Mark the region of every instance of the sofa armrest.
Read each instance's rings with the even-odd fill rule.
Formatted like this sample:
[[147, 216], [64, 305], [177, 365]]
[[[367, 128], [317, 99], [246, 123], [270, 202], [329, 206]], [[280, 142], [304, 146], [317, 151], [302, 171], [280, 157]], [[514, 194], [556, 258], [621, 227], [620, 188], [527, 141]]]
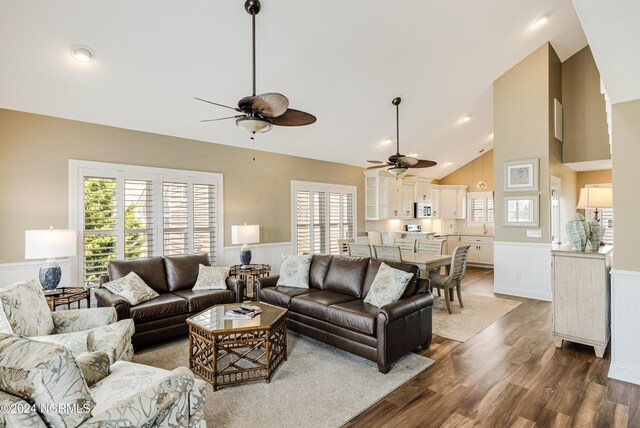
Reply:
[[103, 273], [103, 274], [100, 275], [99, 280], [100, 286], [101, 286], [110, 281], [110, 278], [108, 274]]
[[90, 329], [109, 325], [117, 321], [117, 313], [115, 307], [100, 307], [98, 308], [80, 309], [52, 312], [51, 314], [54, 325], [55, 333], [69, 333], [78, 332]]
[[421, 294], [425, 293], [430, 292], [430, 279], [426, 278], [418, 278], [416, 294]]
[[43, 428], [48, 428], [34, 409], [34, 406], [17, 397], [2, 391], [0, 391], [0, 407], [3, 411], [0, 414], [0, 427], [20, 427]]
[[236, 301], [238, 303], [242, 303], [244, 298], [246, 283], [242, 280], [238, 278], [232, 277], [228, 277], [226, 281], [227, 288], [235, 293]]
[[100, 288], [95, 291], [95, 297], [97, 301], [98, 307], [111, 307], [115, 308], [117, 315], [117, 320], [119, 320], [131, 318], [130, 313], [130, 305], [128, 301], [122, 297], [111, 293], [108, 289]]
[[264, 288], [272, 287], [276, 287], [279, 277], [279, 275], [275, 276], [274, 276], [259, 278], [257, 280], [254, 284], [255, 290], [254, 292], [256, 296], [260, 297], [260, 290]]
[[378, 325], [391, 323], [401, 318], [403, 318], [413, 313], [430, 306], [433, 306], [434, 299], [431, 293], [420, 293], [383, 306], [379, 308], [378, 317]]

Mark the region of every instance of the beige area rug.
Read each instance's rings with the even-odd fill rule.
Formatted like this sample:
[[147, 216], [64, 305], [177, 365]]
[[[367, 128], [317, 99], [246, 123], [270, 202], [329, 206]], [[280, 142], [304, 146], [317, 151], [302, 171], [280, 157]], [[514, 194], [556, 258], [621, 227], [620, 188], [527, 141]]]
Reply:
[[[435, 362], [431, 359], [412, 353], [408, 354], [394, 364], [392, 370], [386, 375], [379, 373], [375, 363], [306, 337], [288, 331], [288, 360], [282, 363], [268, 385], [263, 381], [225, 387], [215, 392], [210, 388], [206, 399], [205, 414], [209, 427], [339, 427]], [[136, 353], [135, 362], [167, 369], [188, 365], [188, 339], [184, 338]]]
[[446, 307], [444, 296], [439, 296], [434, 288], [433, 329], [433, 334], [457, 341], [464, 342], [471, 338], [520, 305], [517, 301], [472, 294], [465, 294], [463, 289], [462, 297], [465, 308], [460, 308], [457, 297], [454, 292], [454, 300], [451, 304], [453, 314], [449, 314]]

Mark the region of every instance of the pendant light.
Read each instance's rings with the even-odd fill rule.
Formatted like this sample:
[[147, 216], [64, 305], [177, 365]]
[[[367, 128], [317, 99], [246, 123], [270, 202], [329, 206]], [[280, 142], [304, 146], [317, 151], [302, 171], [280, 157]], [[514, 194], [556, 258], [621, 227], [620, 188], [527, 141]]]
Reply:
[[480, 155], [481, 165], [481, 179], [476, 185], [476, 187], [480, 190], [485, 190], [487, 187], [486, 183], [484, 180], [484, 161], [483, 156], [484, 149], [483, 149], [479, 151]]

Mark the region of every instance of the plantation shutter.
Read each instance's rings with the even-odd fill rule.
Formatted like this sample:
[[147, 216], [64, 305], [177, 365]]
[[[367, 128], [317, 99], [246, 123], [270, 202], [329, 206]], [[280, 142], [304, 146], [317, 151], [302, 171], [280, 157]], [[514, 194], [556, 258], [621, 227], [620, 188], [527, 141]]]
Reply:
[[117, 211], [116, 178], [84, 177], [83, 184], [83, 232], [82, 271], [83, 275], [81, 279], [86, 285], [98, 286], [100, 275], [107, 272], [107, 265], [110, 260], [117, 259]]
[[188, 254], [189, 221], [188, 187], [187, 183], [171, 182], [163, 182], [163, 252], [164, 256]]
[[125, 258], [129, 259], [154, 256], [154, 215], [153, 182], [146, 180], [125, 180], [124, 188], [125, 194]]
[[217, 258], [216, 247], [217, 214], [218, 214], [216, 203], [216, 186], [213, 184], [193, 184], [193, 221], [194, 253], [200, 253], [205, 252], [209, 254], [211, 264], [216, 265]]
[[303, 183], [298, 185], [293, 181], [295, 189], [292, 193], [295, 219], [294, 224], [295, 230], [291, 231], [295, 239], [295, 250], [297, 254], [310, 253], [339, 253], [338, 239], [355, 236], [355, 190], [342, 190], [347, 186], [334, 186], [341, 189], [337, 191], [331, 191], [332, 185], [327, 185], [311, 183]]
[[604, 208], [599, 211], [601, 222], [600, 220], [600, 224], [605, 228], [605, 233], [603, 238], [603, 242], [609, 243], [613, 243], [613, 208]]
[[468, 212], [467, 221], [469, 226], [478, 227], [485, 225], [494, 225], [494, 209], [493, 192], [468, 192]]

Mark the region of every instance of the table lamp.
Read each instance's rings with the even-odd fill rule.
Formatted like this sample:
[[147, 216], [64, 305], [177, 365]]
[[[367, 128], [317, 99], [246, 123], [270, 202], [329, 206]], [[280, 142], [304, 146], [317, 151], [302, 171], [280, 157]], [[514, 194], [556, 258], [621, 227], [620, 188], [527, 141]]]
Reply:
[[612, 195], [612, 187], [585, 187], [580, 190], [580, 196], [577, 208], [582, 209], [595, 209], [594, 218], [598, 223], [600, 220], [598, 216], [600, 208], [613, 208]]
[[50, 290], [54, 289], [59, 285], [61, 278], [61, 268], [54, 258], [68, 257], [75, 256], [77, 245], [76, 231], [70, 230], [54, 230], [52, 226], [50, 229], [42, 230], [25, 230], [25, 259], [46, 259], [46, 261], [41, 267], [39, 273], [39, 279], [42, 287], [46, 290]]
[[248, 244], [253, 243], [259, 243], [260, 239], [260, 225], [247, 225], [246, 223], [243, 225], [232, 225], [232, 244], [234, 245], [243, 244], [240, 253], [240, 260], [242, 265], [245, 266], [250, 264], [252, 255]]

